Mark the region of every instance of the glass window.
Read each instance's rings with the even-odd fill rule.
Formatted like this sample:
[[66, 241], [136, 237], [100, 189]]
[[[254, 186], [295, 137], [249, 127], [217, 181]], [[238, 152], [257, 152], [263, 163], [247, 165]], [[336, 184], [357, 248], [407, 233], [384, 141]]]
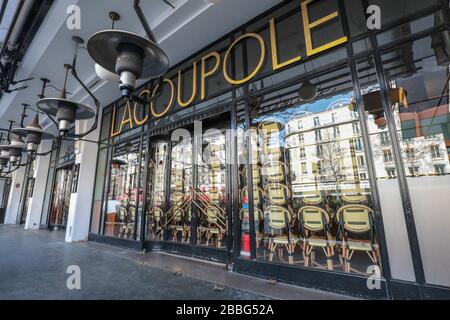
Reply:
[[333, 128], [334, 132], [334, 137], [337, 138], [340, 136], [340, 130], [339, 126], [336, 126]]
[[305, 158], [306, 156], [306, 152], [304, 147], [300, 148], [299, 147], [300, 155], [299, 153], [300, 158]]
[[[450, 113], [448, 96], [450, 52], [449, 32], [432, 35], [383, 53], [383, 63], [390, 89], [390, 97], [403, 161], [406, 173], [422, 258], [427, 282], [431, 284], [450, 286], [448, 271], [450, 267], [450, 251], [445, 247], [450, 241], [450, 223], [448, 207], [448, 196], [450, 192], [450, 163], [449, 159], [450, 143]], [[427, 5], [431, 2], [417, 2], [418, 7]]]
[[321, 130], [315, 130], [315, 141], [317, 142], [322, 140], [322, 137]]
[[[169, 148], [169, 143], [167, 142], [151, 142], [149, 148], [149, 159], [147, 179], [146, 225], [146, 238], [155, 239], [163, 239], [163, 219], [166, 208], [167, 191], [167, 176]], [[157, 138], [151, 138], [152, 141], [157, 140]]]
[[390, 150], [384, 150], [383, 152], [384, 162], [386, 163], [393, 162], [393, 158], [392, 151]]
[[390, 145], [389, 133], [387, 132], [381, 132], [380, 135], [381, 144], [384, 145]]
[[172, 133], [172, 139], [170, 173], [169, 206], [164, 216], [164, 225], [168, 235], [168, 239], [172, 241], [189, 243], [191, 239], [192, 205], [191, 198], [193, 183], [193, 141], [190, 132], [185, 129], [180, 129], [179, 139], [175, 139]]
[[320, 126], [320, 121], [319, 117], [314, 117], [314, 126], [316, 127]]
[[[421, 0], [398, 0], [394, 1], [388, 0], [369, 0], [369, 5], [376, 5], [380, 7], [382, 14], [382, 25], [386, 25], [394, 22], [401, 17], [403, 18], [435, 5], [437, 5], [439, 1], [437, 0], [429, 0], [425, 1]], [[401, 12], [401, 15], [397, 14]]]
[[335, 123], [337, 120], [337, 113], [332, 113], [331, 117], [332, 115], [332, 123]]
[[220, 130], [216, 128], [211, 128], [203, 133], [201, 144], [198, 149], [198, 184], [194, 200], [198, 209], [197, 241], [199, 245], [211, 246], [217, 248], [225, 248], [228, 234], [227, 213], [227, 199], [225, 179], [226, 170], [226, 143], [225, 130]]
[[54, 229], [61, 229], [66, 227], [70, 204], [70, 199], [72, 179], [73, 174], [72, 167], [62, 168], [56, 171], [55, 184], [53, 190], [53, 195], [49, 221], [49, 228]]
[[113, 147], [112, 157], [110, 163], [110, 168], [109, 187], [105, 203], [104, 235], [126, 239], [135, 240], [138, 233], [138, 213], [143, 200], [143, 189], [142, 185], [143, 181], [140, 177], [142, 162], [145, 157], [141, 158], [140, 151], [141, 139], [121, 143]]
[[[255, 206], [257, 223], [256, 238], [257, 259], [281, 263], [361, 274], [369, 274], [374, 265], [380, 267], [379, 244], [375, 230], [373, 206], [369, 182], [367, 176], [362, 140], [354, 137], [351, 123], [359, 121], [357, 117], [352, 117], [353, 86], [348, 68], [342, 67], [315, 78], [311, 78], [308, 82], [315, 84], [316, 96], [305, 100], [299, 88], [304, 85], [299, 83], [283, 90], [269, 93], [261, 97], [261, 110], [274, 110], [251, 117], [257, 143], [253, 144], [258, 159], [260, 174], [254, 178], [254, 187], [258, 196]], [[304, 123], [303, 131], [287, 133], [286, 127], [292, 123], [298, 123], [299, 119]], [[278, 110], [279, 100], [291, 102]], [[334, 128], [341, 126], [340, 137], [336, 138]], [[335, 114], [336, 123], [332, 125], [332, 114]], [[331, 119], [325, 122], [317, 119]]]
[[391, 271], [393, 278], [409, 281], [415, 281], [415, 275], [411, 255], [400, 189], [396, 173], [396, 166], [394, 161], [393, 148], [386, 124], [378, 79], [374, 66], [373, 58], [369, 57], [358, 61], [357, 66], [358, 76], [361, 88], [363, 107], [367, 129], [371, 146], [373, 164], [375, 168], [375, 177], [378, 188], [380, 204], [382, 213], [382, 218], [388, 250], [389, 259]]
[[431, 151], [431, 155], [433, 159], [441, 158], [441, 150], [439, 145], [434, 145], [430, 147]]

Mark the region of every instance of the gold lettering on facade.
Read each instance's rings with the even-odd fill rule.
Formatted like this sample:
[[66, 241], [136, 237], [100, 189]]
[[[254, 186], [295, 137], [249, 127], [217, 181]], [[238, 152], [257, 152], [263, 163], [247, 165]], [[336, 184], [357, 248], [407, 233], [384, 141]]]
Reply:
[[[265, 54], [266, 52], [265, 47], [265, 43], [263, 39], [259, 34], [253, 33], [248, 33], [243, 35], [238, 38], [231, 44], [226, 53], [224, 57], [223, 66], [223, 74], [225, 78], [230, 84], [235, 85], [239, 85], [244, 84], [250, 80], [258, 73], [262, 66], [265, 60]], [[228, 63], [228, 59], [233, 49], [238, 43], [247, 38], [253, 38], [257, 40], [260, 46], [260, 56], [259, 61], [257, 65], [253, 71], [246, 77], [240, 80], [233, 79], [229, 76], [227, 68]]]
[[278, 59], [278, 53], [276, 33], [276, 29], [275, 20], [271, 19], [269, 23], [270, 32], [271, 44], [272, 62], [272, 66], [274, 71], [287, 66], [296, 62], [300, 61], [302, 57], [301, 56], [295, 57], [287, 61], [283, 62], [280, 63]]
[[180, 69], [178, 72], [178, 80], [177, 101], [179, 106], [182, 107], [186, 107], [190, 105], [194, 100], [196, 96], [197, 92], [197, 62], [194, 62], [193, 64], [192, 73], [193, 71], [192, 80], [192, 90], [191, 97], [186, 102], [182, 101], [183, 88], [186, 87], [181, 85], [182, 83], [182, 73]]
[[120, 131], [115, 131], [116, 114], [116, 107], [114, 104], [113, 110], [111, 126], [111, 137], [113, 137], [118, 135], [122, 132], [119, 130]]
[[[220, 62], [221, 58], [218, 52], [211, 52], [202, 58], [201, 75], [201, 100], [204, 100], [206, 97], [206, 91], [205, 82], [206, 78], [211, 76], [215, 74], [220, 66]], [[211, 58], [215, 58], [215, 62], [214, 66], [211, 70], [206, 72], [206, 61]]]
[[[171, 91], [170, 101], [169, 102], [166, 107], [162, 112], [158, 113], [155, 110], [155, 101], [150, 102], [150, 109], [153, 116], [157, 118], [164, 116], [170, 109], [173, 105], [175, 96], [175, 87], [173, 81], [169, 79], [164, 78], [163, 80], [163, 84], [168, 83], [170, 87]], [[153, 98], [155, 94], [159, 86], [160, 85], [156, 85], [152, 93]]]
[[[138, 119], [137, 114], [137, 110], [139, 110], [138, 106], [139, 106], [138, 102], [135, 102], [134, 105], [133, 116], [134, 114], [134, 121], [137, 126], [140, 126], [144, 124], [148, 121], [149, 115], [147, 111], [145, 117], [141, 120]], [[139, 95], [140, 99], [141, 98], [145, 95], [151, 95], [151, 94], [150, 90], [146, 89], [147, 90], [143, 90]]]
[[[123, 125], [125, 124], [129, 124], [130, 129], [133, 128], [133, 121], [131, 111], [131, 107], [129, 102], [127, 102], [126, 106], [125, 104], [124, 112], [122, 116], [122, 120], [120, 125], [119, 132], [122, 132]], [[128, 115], [127, 117], [125, 116]]]
[[316, 48], [313, 47], [312, 39], [311, 30], [332, 20], [338, 18], [338, 12], [334, 12], [328, 15], [313, 22], [310, 21], [308, 10], [308, 5], [317, 0], [306, 0], [301, 2], [301, 8], [305, 39], [306, 45], [307, 55], [310, 56], [314, 55], [332, 48], [341, 44], [347, 42], [347, 37], [345, 36]]

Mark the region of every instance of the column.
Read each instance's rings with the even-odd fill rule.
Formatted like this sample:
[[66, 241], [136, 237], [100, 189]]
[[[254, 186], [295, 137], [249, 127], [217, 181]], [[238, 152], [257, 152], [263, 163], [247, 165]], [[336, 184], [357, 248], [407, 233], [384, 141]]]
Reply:
[[[42, 214], [47, 214], [47, 208], [43, 208], [50, 162], [51, 155], [49, 154], [45, 156], [38, 156], [35, 161], [35, 171], [33, 176], [35, 180], [33, 193], [32, 197], [28, 201], [28, 209], [25, 224], [25, 229], [39, 229]], [[38, 153], [42, 153], [47, 151], [52, 148], [52, 141], [42, 141], [41, 145], [39, 146]]]
[[24, 179], [26, 168], [25, 170], [25, 166], [19, 168], [19, 169], [12, 173], [12, 183], [7, 206], [5, 218], [5, 224], [17, 224], [18, 222], [19, 211]]
[[[98, 144], [85, 141], [79, 141], [75, 149], [76, 155], [76, 159], [75, 164], [80, 164], [77, 192], [71, 194], [70, 204], [65, 238], [66, 242], [70, 242], [87, 241], [89, 232], [91, 211], [95, 181], [95, 175], [97, 163]], [[102, 116], [100, 111], [98, 128], [96, 130], [85, 137], [83, 139], [98, 141], [99, 137]], [[76, 131], [78, 133], [86, 132], [92, 125], [90, 121], [77, 122]]]

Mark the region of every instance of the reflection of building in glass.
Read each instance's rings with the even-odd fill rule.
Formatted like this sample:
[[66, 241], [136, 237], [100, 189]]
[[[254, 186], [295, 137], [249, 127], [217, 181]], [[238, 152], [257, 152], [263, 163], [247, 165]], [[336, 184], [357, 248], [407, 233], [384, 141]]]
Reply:
[[369, 188], [368, 176], [360, 128], [357, 114], [350, 110], [348, 102], [334, 104], [326, 110], [318, 113], [305, 112], [290, 119], [286, 127], [286, 144], [290, 152], [292, 174], [292, 186], [294, 195], [298, 195], [302, 192], [314, 190], [326, 190], [330, 191], [356, 189], [363, 190]]
[[[402, 128], [399, 141], [406, 175], [410, 177], [421, 176], [425, 176], [442, 175], [450, 173], [450, 168], [449, 155], [446, 144], [446, 139], [443, 133], [437, 134], [427, 134], [429, 126], [424, 126], [423, 124], [430, 121], [430, 117], [425, 116], [430, 113], [430, 108], [423, 112], [394, 112], [398, 128]], [[392, 178], [396, 176], [395, 166], [391, 144], [389, 137], [387, 128], [378, 128], [373, 121], [368, 121], [369, 128], [373, 151], [375, 165], [379, 178]]]

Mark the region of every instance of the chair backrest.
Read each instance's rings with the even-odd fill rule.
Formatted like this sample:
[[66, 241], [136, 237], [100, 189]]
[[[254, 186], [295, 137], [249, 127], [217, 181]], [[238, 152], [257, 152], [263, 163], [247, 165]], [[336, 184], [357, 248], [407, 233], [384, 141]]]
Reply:
[[361, 189], [352, 189], [350, 190], [346, 190], [342, 191], [342, 199], [346, 202], [354, 204], [357, 204], [362, 203], [367, 201], [367, 196], [364, 194], [363, 194]]
[[173, 203], [176, 203], [182, 200], [183, 198], [183, 193], [179, 192], [173, 192], [172, 195]]
[[371, 215], [373, 214], [373, 210], [367, 206], [354, 204], [352, 205], [348, 205], [340, 208], [336, 214], [336, 218], [339, 222], [343, 224], [344, 229], [353, 233], [363, 233], [368, 232], [372, 229]]
[[217, 223], [220, 214], [220, 210], [217, 208], [213, 206], [208, 206], [206, 210], [207, 218], [208, 223]]
[[159, 207], [161, 207], [164, 202], [164, 194], [161, 192], [157, 192], [154, 196], [154, 206]]
[[273, 161], [275, 162], [270, 162], [265, 164], [263, 169], [263, 173], [267, 180], [271, 182], [277, 182], [284, 181], [286, 177], [289, 173], [289, 169], [287, 165], [282, 162], [278, 161]]
[[312, 206], [303, 206], [299, 211], [299, 218], [305, 229], [315, 232], [324, 230], [330, 221], [330, 216], [326, 211], [321, 208]]
[[127, 208], [121, 207], [119, 207], [119, 215], [118, 215], [120, 220], [123, 221], [125, 221], [127, 218], [128, 213], [126, 209]]
[[283, 125], [276, 120], [272, 120], [268, 119], [267, 120], [263, 120], [263, 121], [259, 123], [258, 128], [260, 130], [260, 134], [264, 134], [263, 135], [275, 133], [280, 131], [283, 130]]
[[270, 206], [266, 208], [265, 213], [267, 215], [270, 227], [275, 230], [279, 230], [285, 228], [286, 228], [286, 217], [290, 223], [291, 219], [291, 215], [287, 209], [283, 207], [279, 206]]
[[[252, 175], [253, 183], [254, 185], [258, 184], [261, 178], [261, 173], [260, 175], [261, 167], [257, 165], [252, 165]], [[244, 181], [248, 180], [247, 179], [246, 172], [246, 168], [244, 167], [240, 172], [241, 175]]]
[[266, 193], [265, 191], [266, 196], [271, 204], [283, 206], [284, 205], [286, 205], [290, 197], [290, 191], [286, 185], [278, 183], [272, 183], [268, 185], [267, 185], [265, 189]]
[[[264, 192], [261, 188], [253, 186], [253, 198], [255, 206], [258, 206], [261, 202]], [[247, 198], [247, 200], [249, 199], [248, 192], [248, 188], [246, 185], [242, 190], [242, 197], [240, 198]]]
[[163, 212], [161, 208], [155, 207], [151, 209], [151, 214], [152, 214], [154, 219], [156, 223], [159, 223], [161, 220], [162, 215], [163, 217]]
[[272, 135], [268, 137], [265, 137], [263, 144], [264, 152], [264, 158], [263, 156], [265, 162], [270, 161], [277, 161], [281, 159], [283, 154], [283, 152], [282, 148], [280, 144], [279, 137], [275, 136], [276, 135]]
[[312, 191], [308, 191], [302, 192], [301, 201], [306, 205], [316, 205], [321, 203], [323, 199], [322, 195], [320, 191], [321, 190], [314, 190]]
[[214, 188], [208, 192], [208, 195], [211, 201], [214, 201], [212, 202], [216, 203], [220, 202], [220, 194], [218, 190], [216, 189], [218, 188]]
[[130, 207], [128, 211], [129, 215], [129, 218], [131, 222], [134, 222], [136, 218], [136, 208], [134, 207]]
[[175, 206], [177, 207], [173, 207], [172, 216], [172, 222], [175, 223], [181, 222], [181, 221], [183, 217], [184, 213], [183, 209], [179, 206]]

